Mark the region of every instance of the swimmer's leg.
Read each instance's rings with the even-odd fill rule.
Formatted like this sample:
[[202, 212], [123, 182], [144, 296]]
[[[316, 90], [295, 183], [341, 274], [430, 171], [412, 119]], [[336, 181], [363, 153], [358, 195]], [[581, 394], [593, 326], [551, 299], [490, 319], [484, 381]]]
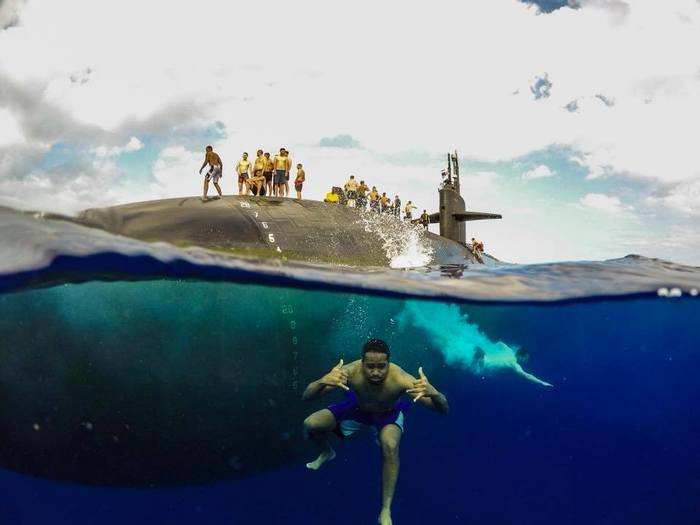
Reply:
[[213, 184], [219, 195], [219, 197], [222, 197], [222, 191], [218, 183], [216, 182], [213, 183]]
[[325, 463], [335, 458], [335, 452], [331, 446], [329, 440], [329, 435], [336, 426], [336, 421], [332, 412], [327, 409], [322, 409], [312, 414], [304, 420], [304, 433], [318, 446], [320, 453], [316, 460], [306, 464], [307, 468], [313, 470], [317, 470]]
[[392, 525], [391, 510], [391, 506], [393, 499], [399, 471], [399, 445], [402, 434], [401, 429], [395, 424], [390, 424], [383, 427], [379, 433], [379, 437], [382, 453], [382, 508], [378, 520], [379, 525]]
[[202, 200], [205, 201], [206, 201], [207, 197], [209, 182], [209, 181], [206, 177], [203, 184], [203, 195]]

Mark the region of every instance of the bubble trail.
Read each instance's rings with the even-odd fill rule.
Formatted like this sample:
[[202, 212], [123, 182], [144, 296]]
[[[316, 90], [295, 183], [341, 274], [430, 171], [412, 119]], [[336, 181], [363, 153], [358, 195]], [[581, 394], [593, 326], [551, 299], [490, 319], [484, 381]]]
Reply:
[[398, 318], [400, 328], [405, 328], [409, 325], [424, 330], [429, 336], [432, 342], [444, 355], [447, 364], [464, 367], [476, 374], [484, 374], [509, 369], [525, 379], [543, 386], [552, 387], [552, 385], [525, 371], [517, 361], [517, 348], [513, 348], [501, 341], [494, 342], [483, 333], [476, 324], [469, 322], [468, 315], [461, 313], [457, 305], [414, 301], [408, 301]]

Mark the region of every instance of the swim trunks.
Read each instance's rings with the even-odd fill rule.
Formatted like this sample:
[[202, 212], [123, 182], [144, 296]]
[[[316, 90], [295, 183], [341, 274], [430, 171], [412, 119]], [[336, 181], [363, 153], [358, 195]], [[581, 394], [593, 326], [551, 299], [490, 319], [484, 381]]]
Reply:
[[216, 184], [222, 176], [222, 171], [220, 166], [210, 166], [210, 170], [206, 173], [205, 178], [206, 181], [211, 181]]
[[248, 174], [246, 173], [239, 173], [238, 177], [238, 181], [239, 183], [243, 183], [247, 181], [248, 177]]
[[286, 170], [276, 170], [274, 176], [274, 185], [283, 184], [286, 182]]
[[266, 183], [271, 183], [272, 179], [273, 173], [268, 171], [264, 171], [263, 174], [266, 181]]
[[295, 190], [298, 191], [302, 191], [303, 187], [303, 183], [301, 182], [295, 182]]
[[346, 399], [340, 402], [327, 407], [331, 412], [335, 418], [337, 426], [336, 431], [340, 433], [343, 437], [347, 437], [359, 430], [366, 428], [371, 428], [378, 434], [384, 426], [391, 424], [395, 424], [403, 433], [404, 429], [404, 413], [410, 408], [410, 404], [406, 398], [399, 399], [389, 411], [378, 413], [368, 412], [359, 408], [356, 394], [352, 390], [345, 393]]

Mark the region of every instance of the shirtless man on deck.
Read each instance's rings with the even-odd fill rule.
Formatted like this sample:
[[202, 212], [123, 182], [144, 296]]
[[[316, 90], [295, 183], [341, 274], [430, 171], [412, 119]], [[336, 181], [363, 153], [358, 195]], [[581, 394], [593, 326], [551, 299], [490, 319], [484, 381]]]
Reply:
[[404, 429], [404, 411], [410, 406], [410, 402], [401, 396], [408, 394], [416, 402], [444, 415], [450, 411], [446, 397], [430, 384], [421, 367], [418, 379], [389, 361], [390, 353], [388, 345], [380, 339], [371, 339], [363, 346], [361, 359], [345, 365], [342, 360], [327, 374], [307, 386], [303, 394], [303, 400], [313, 399], [337, 388], [344, 389], [346, 399], [310, 415], [304, 422], [304, 433], [316, 443], [320, 450], [319, 458], [307, 464], [308, 469], [316, 470], [336, 455], [329, 442], [330, 433], [337, 432], [345, 438], [362, 429], [371, 427], [377, 435], [382, 453], [382, 505], [378, 520], [380, 525], [392, 525], [391, 509], [399, 468], [399, 445]]
[[202, 201], [206, 201], [207, 197], [209, 182], [211, 180], [220, 197], [222, 197], [222, 191], [218, 183], [222, 175], [223, 165], [221, 159], [218, 154], [214, 152], [212, 146], [208, 145], [205, 151], [205, 158], [203, 163], [199, 170], [201, 176], [202, 171], [207, 164], [211, 167], [205, 176], [203, 187], [203, 194]]

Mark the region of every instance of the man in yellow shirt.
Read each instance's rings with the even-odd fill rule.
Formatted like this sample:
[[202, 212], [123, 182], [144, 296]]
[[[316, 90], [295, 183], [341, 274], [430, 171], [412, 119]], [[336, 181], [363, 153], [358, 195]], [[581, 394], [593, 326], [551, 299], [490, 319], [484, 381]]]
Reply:
[[270, 152], [264, 152], [265, 165], [263, 175], [264, 175], [267, 193], [268, 197], [273, 195], [273, 177], [274, 165], [270, 157]]
[[249, 178], [248, 183], [253, 195], [264, 195], [265, 179], [263, 174], [265, 165], [265, 160], [262, 149], [257, 150], [257, 155], [253, 165], [253, 172], [252, 177]]
[[248, 153], [244, 152], [241, 159], [236, 166], [236, 170], [238, 178], [238, 182], [239, 196], [243, 191], [244, 184], [246, 188], [245, 191], [246, 195], [248, 192], [248, 186], [247, 182], [249, 177], [250, 167], [250, 162], [248, 159]]

